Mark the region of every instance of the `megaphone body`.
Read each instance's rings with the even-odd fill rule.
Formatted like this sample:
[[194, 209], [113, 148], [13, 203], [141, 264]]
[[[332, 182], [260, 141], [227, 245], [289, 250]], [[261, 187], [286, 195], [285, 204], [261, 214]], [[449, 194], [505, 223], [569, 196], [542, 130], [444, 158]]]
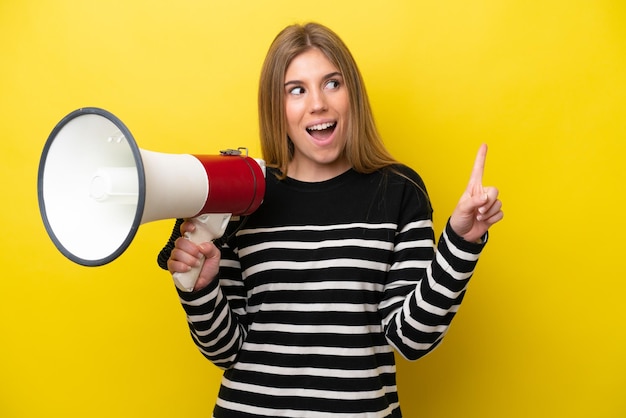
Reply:
[[[251, 158], [241, 153], [241, 149], [224, 151], [216, 155], [168, 154], [139, 149], [131, 133], [119, 119], [106, 110], [91, 107], [79, 109], [69, 114], [56, 125], [45, 144], [39, 166], [38, 181], [38, 195], [40, 211], [48, 234], [61, 253], [74, 262], [86, 266], [99, 266], [113, 261], [127, 249], [141, 224], [162, 219], [191, 218], [196, 225], [196, 230], [186, 238], [198, 243], [212, 240], [222, 236], [231, 217], [251, 214], [261, 205], [265, 190], [265, 165], [263, 160]], [[177, 272], [173, 277], [178, 288], [184, 291], [192, 291], [199, 272], [199, 267], [183, 274]]]

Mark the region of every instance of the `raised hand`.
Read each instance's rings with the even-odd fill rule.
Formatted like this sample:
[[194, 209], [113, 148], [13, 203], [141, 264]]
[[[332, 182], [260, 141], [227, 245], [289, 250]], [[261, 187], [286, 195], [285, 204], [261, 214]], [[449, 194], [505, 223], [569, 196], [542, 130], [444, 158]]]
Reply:
[[474, 164], [468, 185], [465, 191], [462, 195], [450, 219], [450, 224], [453, 230], [467, 241], [476, 242], [482, 237], [491, 226], [503, 218], [502, 204], [498, 197], [498, 189], [494, 187], [484, 187], [482, 181], [484, 170], [487, 151], [487, 145], [483, 144], [479, 149]]

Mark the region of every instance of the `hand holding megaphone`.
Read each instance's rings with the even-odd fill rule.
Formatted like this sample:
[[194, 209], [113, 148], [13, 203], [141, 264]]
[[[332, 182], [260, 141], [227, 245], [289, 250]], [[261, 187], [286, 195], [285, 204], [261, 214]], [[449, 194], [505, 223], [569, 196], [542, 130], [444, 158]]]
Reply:
[[221, 257], [221, 252], [212, 242], [211, 238], [223, 234], [218, 224], [220, 215], [210, 214], [186, 220], [180, 226], [180, 231], [183, 236], [177, 239], [170, 251], [167, 267], [171, 273], [178, 288], [183, 289], [188, 288], [192, 290], [202, 288], [209, 284], [217, 275], [219, 271], [219, 264]]
[[[119, 119], [107, 111], [97, 108], [83, 108], [70, 113], [57, 124], [46, 142], [39, 165], [38, 182], [38, 196], [40, 211], [47, 231], [55, 246], [70, 260], [85, 266], [99, 266], [113, 261], [127, 249], [141, 224], [159, 219], [195, 218], [200, 226], [188, 238], [198, 243], [221, 237], [232, 215], [248, 215], [260, 206], [265, 192], [265, 166], [262, 160], [250, 158], [238, 151], [223, 152], [217, 155], [165, 154], [139, 149], [130, 132]], [[175, 275], [175, 283], [182, 291], [193, 290], [198, 271]]]

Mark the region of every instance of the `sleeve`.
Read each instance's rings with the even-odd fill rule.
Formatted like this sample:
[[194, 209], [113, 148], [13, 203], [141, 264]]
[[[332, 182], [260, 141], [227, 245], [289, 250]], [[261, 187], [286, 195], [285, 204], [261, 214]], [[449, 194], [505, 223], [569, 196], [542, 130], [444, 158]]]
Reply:
[[227, 369], [232, 366], [247, 335], [246, 310], [246, 293], [241, 275], [241, 269], [236, 250], [234, 232], [227, 241], [220, 246], [221, 253], [220, 270], [218, 278], [205, 288], [196, 292], [186, 293], [177, 289], [182, 306], [186, 314], [191, 336], [199, 351], [208, 359], [221, 369]]
[[435, 246], [431, 207], [421, 203], [426, 192], [420, 179], [421, 187], [406, 186], [400, 210], [398, 229], [391, 265], [385, 285], [383, 300], [380, 305], [383, 325], [387, 339], [403, 357], [409, 360], [416, 360], [433, 350], [443, 339], [463, 299], [480, 254], [486, 242], [486, 235], [481, 244], [467, 242], [455, 233], [448, 222]]

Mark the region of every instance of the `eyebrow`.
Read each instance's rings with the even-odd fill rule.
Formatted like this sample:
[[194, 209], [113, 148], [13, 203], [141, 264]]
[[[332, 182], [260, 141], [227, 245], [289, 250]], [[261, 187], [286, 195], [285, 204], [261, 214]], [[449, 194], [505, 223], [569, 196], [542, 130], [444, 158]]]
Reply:
[[[331, 73], [327, 74], [321, 79], [326, 80], [327, 80], [331, 78], [339, 76], [339, 77], [343, 77], [341, 73], [342, 72], [336, 71]], [[298, 84], [302, 84], [304, 83], [300, 80], [292, 80], [285, 82], [284, 86], [286, 87], [293, 84], [298, 85]]]

